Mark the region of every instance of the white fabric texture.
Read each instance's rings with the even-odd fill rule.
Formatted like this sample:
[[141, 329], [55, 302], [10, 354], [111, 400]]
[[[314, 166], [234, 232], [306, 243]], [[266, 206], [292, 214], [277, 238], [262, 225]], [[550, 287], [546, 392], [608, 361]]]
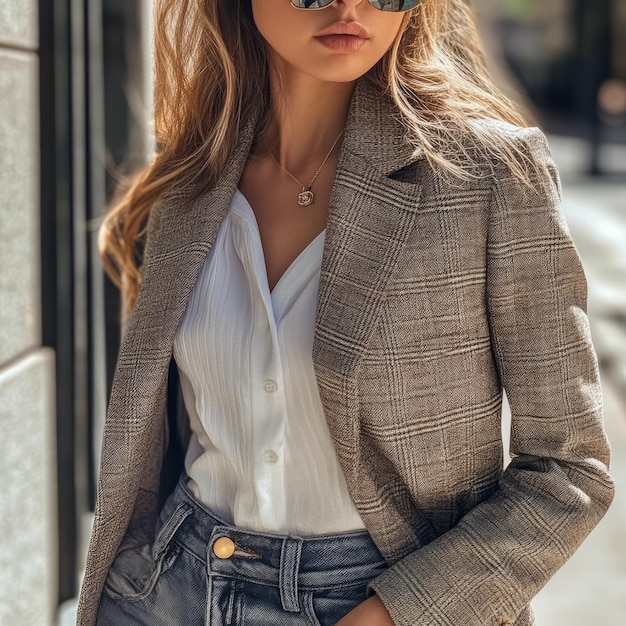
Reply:
[[325, 232], [319, 233], [291, 264], [270, 293], [260, 235], [255, 215], [243, 194], [237, 190], [195, 286], [174, 342], [174, 356], [178, 367], [192, 434], [185, 461], [191, 489], [198, 499], [229, 522], [248, 529], [305, 535], [333, 533], [365, 528], [349, 494], [327, 426], [313, 368], [312, 351], [316, 302]]

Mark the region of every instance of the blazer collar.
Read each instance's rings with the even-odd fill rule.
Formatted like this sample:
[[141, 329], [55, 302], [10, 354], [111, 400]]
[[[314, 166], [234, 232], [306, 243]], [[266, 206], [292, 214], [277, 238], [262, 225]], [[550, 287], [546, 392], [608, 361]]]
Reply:
[[406, 129], [400, 120], [400, 115], [390, 95], [383, 91], [367, 78], [363, 77], [357, 81], [349, 109], [342, 148], [361, 158], [373, 168], [388, 176], [424, 156], [421, 148], [408, 142], [406, 136]]

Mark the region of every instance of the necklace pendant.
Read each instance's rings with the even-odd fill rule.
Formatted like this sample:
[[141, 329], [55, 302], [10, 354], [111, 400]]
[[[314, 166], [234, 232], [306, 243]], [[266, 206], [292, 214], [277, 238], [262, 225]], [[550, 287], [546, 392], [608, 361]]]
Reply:
[[301, 206], [307, 206], [311, 205], [314, 201], [314, 196], [313, 192], [309, 189], [303, 188], [303, 190], [298, 196], [298, 204]]

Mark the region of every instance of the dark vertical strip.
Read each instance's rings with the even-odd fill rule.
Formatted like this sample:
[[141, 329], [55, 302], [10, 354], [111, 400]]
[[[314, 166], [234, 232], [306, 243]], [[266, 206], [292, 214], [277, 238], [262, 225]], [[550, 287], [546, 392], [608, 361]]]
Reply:
[[69, 6], [66, 0], [41, 0], [39, 5], [40, 59], [41, 190], [42, 328], [43, 345], [54, 348], [56, 356], [57, 467], [58, 493], [58, 554], [59, 602], [74, 597], [76, 589], [76, 517], [74, 487], [74, 354], [73, 323], [72, 140], [71, 114], [72, 110], [71, 79], [71, 55]]
[[100, 219], [106, 208], [106, 155], [105, 132], [102, 4], [100, 0], [91, 0], [86, 8], [85, 27], [88, 51], [86, 67], [87, 146], [88, 164], [86, 172], [87, 188], [87, 249], [88, 295], [87, 312], [89, 323], [89, 362], [90, 366], [89, 387], [90, 408], [87, 426], [86, 457], [86, 504], [91, 511], [95, 507], [96, 479], [107, 400], [104, 279], [102, 265], [100, 261], [97, 242]]
[[88, 429], [90, 406], [89, 382], [90, 378], [89, 345], [88, 290], [89, 277], [88, 268], [87, 216], [89, 155], [87, 151], [87, 122], [88, 116], [86, 86], [87, 45], [85, 26], [85, 13], [88, 5], [82, 0], [69, 0], [70, 10], [70, 31], [72, 55], [71, 74], [72, 98], [72, 135], [73, 175], [72, 180], [73, 202], [72, 227], [73, 231], [73, 306], [74, 322], [73, 327], [74, 349], [74, 471], [75, 505], [77, 521], [87, 509], [88, 441]]
[[593, 176], [601, 173], [599, 154], [602, 138], [602, 125], [598, 113], [598, 92], [601, 84], [608, 76], [611, 53], [611, 26], [610, 19], [611, 11], [610, 0], [597, 0], [590, 2], [583, 0], [576, 0], [574, 4], [575, 28], [578, 55], [577, 64], [578, 69], [577, 80], [572, 83], [575, 96], [576, 111], [585, 128], [590, 147], [589, 172]]
[[[126, 148], [129, 134], [128, 123], [128, 105], [124, 91], [128, 80], [125, 54], [126, 48], [126, 33], [128, 5], [133, 3], [122, 3], [117, 0], [103, 0], [103, 39], [105, 130], [108, 169], [106, 181], [107, 201], [114, 195], [116, 180], [119, 173], [117, 169]], [[120, 299], [118, 290], [108, 278], [105, 281], [105, 327], [107, 396], [110, 392], [120, 343]]]

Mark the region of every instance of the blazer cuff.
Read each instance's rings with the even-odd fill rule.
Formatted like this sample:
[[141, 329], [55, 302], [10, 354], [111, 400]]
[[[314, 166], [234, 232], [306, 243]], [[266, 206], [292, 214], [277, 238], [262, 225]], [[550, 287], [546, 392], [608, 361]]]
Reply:
[[[477, 611], [476, 604], [471, 599], [477, 590], [467, 590], [467, 593], [461, 593], [450, 585], [450, 579], [445, 574], [445, 568], [437, 567], [434, 554], [425, 555], [426, 547], [419, 550], [419, 568], [423, 574], [417, 577], [409, 562], [416, 559], [417, 553], [408, 556], [394, 564], [366, 585], [366, 594], [369, 598], [374, 592], [382, 601], [396, 626], [426, 626], [434, 623], [440, 626], [502, 626], [516, 623], [517, 614], [494, 614], [486, 621], [485, 608], [489, 607], [489, 602], [484, 603], [480, 615]], [[526, 611], [521, 611], [525, 615], [532, 610], [528, 606]], [[533, 623], [524, 621], [523, 624]]]

